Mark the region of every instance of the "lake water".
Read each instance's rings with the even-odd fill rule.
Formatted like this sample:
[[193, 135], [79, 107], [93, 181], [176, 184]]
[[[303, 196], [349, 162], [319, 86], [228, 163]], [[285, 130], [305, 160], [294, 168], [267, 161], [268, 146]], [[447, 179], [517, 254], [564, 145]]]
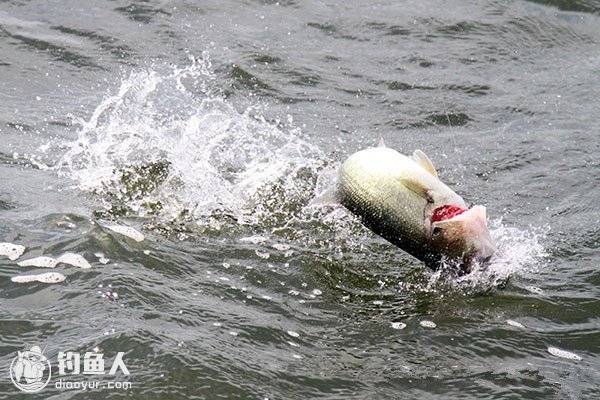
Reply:
[[[26, 247], [22, 256], [0, 256], [0, 398], [101, 399], [109, 398], [172, 399], [600, 399], [600, 120], [600, 7], [596, 1], [291, 1], [97, 1], [25, 2], [13, 0], [0, 3], [0, 242]], [[391, 148], [407, 154], [421, 148], [435, 163], [442, 179], [470, 203], [485, 205], [498, 253], [489, 268], [458, 279], [429, 271], [423, 264], [373, 234], [341, 208], [307, 208], [308, 201], [331, 183], [336, 168], [353, 152], [375, 145], [382, 136]], [[37, 344], [51, 363], [52, 379], [38, 394], [23, 394], [10, 382], [11, 361]], [[106, 375], [85, 375], [68, 365], [61, 376], [58, 360], [66, 351], [104, 355]], [[67, 279], [59, 283], [13, 282], [16, 276], [58, 272]], [[61, 387], [60, 379], [78, 384], [92, 380], [132, 387], [86, 389]], [[18, 265], [41, 256], [56, 259], [67, 253], [53, 269]], [[107, 372], [120, 351], [129, 373]], [[118, 227], [134, 229], [143, 238], [120, 233]]]

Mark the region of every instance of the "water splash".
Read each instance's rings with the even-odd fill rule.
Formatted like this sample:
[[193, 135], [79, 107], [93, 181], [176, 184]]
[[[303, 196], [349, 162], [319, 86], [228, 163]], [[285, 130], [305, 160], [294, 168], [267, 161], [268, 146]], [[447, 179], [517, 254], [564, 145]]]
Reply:
[[542, 243], [546, 233], [544, 228], [538, 228], [530, 227], [527, 231], [515, 227], [505, 226], [501, 218], [489, 221], [490, 234], [498, 250], [489, 264], [476, 266], [471, 273], [461, 276], [448, 277], [452, 272], [442, 268], [431, 275], [427, 285], [427, 290], [436, 290], [441, 287], [449, 287], [469, 292], [478, 293], [490, 291], [505, 286], [509, 279], [516, 275], [526, 276], [537, 272], [543, 263], [544, 258], [548, 256], [547, 252]]
[[[301, 138], [302, 132], [290, 123], [266, 120], [258, 106], [239, 111], [222, 92], [208, 58], [191, 59], [190, 65], [183, 67], [158, 67], [134, 71], [124, 78], [116, 94], [108, 97], [99, 104], [89, 119], [76, 121], [81, 126], [76, 140], [68, 145], [68, 149], [55, 168], [61, 174], [73, 179], [81, 190], [97, 193], [109, 217], [157, 215], [159, 223], [186, 219], [218, 229], [233, 219], [238, 224], [252, 224], [256, 229], [267, 226], [296, 231], [291, 237], [332, 237], [337, 243], [329, 251], [364, 251], [365, 230], [355, 229], [359, 223], [338, 209], [324, 214], [307, 211], [305, 207], [315, 194], [328, 188], [335, 179], [338, 163], [328, 158], [321, 150]], [[504, 226], [500, 220], [490, 222], [491, 233], [499, 249], [492, 263], [465, 276], [449, 278], [444, 269], [431, 274], [423, 290], [437, 290], [448, 286], [479, 292], [502, 285], [514, 274], [530, 271], [545, 254], [539, 233]], [[318, 231], [331, 227], [336, 234]]]
[[56, 167], [60, 173], [74, 179], [80, 189], [99, 194], [109, 215], [158, 215], [164, 221], [190, 214], [196, 222], [205, 223], [215, 214], [228, 214], [241, 223], [254, 223], [277, 210], [309, 195], [304, 186], [310, 186], [323, 157], [319, 150], [300, 138], [300, 130], [279, 121], [266, 121], [257, 106], [239, 112], [217, 88], [209, 59], [192, 59], [190, 65], [183, 68], [172, 67], [135, 71], [123, 80], [117, 94], [106, 98], [87, 121], [78, 121], [81, 126], [78, 136]]

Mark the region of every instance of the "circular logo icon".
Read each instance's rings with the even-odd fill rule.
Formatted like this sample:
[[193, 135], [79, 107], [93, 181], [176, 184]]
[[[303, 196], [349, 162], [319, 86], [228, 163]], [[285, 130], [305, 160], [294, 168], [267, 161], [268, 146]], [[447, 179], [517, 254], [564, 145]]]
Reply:
[[51, 377], [51, 365], [47, 358], [43, 353], [39, 346], [32, 346], [30, 350], [18, 351], [16, 356], [13, 360], [10, 367], [10, 376], [13, 383], [17, 388], [24, 392], [31, 393], [38, 392], [48, 384]]

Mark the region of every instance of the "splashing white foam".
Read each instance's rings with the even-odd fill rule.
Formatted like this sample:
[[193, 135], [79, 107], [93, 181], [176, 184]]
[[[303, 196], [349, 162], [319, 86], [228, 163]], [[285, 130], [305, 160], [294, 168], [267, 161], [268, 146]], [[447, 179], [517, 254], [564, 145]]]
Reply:
[[[135, 71], [123, 80], [116, 94], [101, 102], [87, 121], [77, 121], [81, 126], [77, 139], [67, 145], [68, 149], [55, 168], [60, 173], [74, 179], [80, 189], [98, 193], [108, 210], [117, 203], [132, 215], [158, 214], [163, 222], [175, 220], [182, 215], [190, 215], [198, 222], [218, 229], [222, 224], [212, 216], [226, 214], [242, 224], [254, 224], [281, 213], [283, 222], [294, 221], [294, 207], [301, 209], [312, 197], [319, 170], [330, 161], [321, 150], [302, 139], [300, 130], [276, 121], [267, 121], [258, 108], [250, 108], [241, 112], [213, 86], [218, 84], [207, 58], [199, 60], [193, 59], [188, 67], [157, 67]], [[454, 278], [451, 284], [476, 290], [486, 289], [504, 283], [511, 275], [533, 271], [545, 253], [538, 233], [504, 226], [499, 219], [490, 223], [491, 233], [499, 249], [492, 262], [484, 268], [476, 268], [471, 274]], [[336, 228], [335, 240], [346, 240], [361, 252], [362, 241], [356, 239], [356, 231], [350, 228], [356, 223], [345, 212], [335, 210], [320, 219], [326, 224], [343, 226]], [[328, 186], [335, 174], [333, 167], [319, 176], [317, 193]], [[446, 281], [447, 277], [438, 272], [433, 274], [429, 280], [430, 287]]]
[[460, 289], [476, 291], [485, 291], [505, 285], [509, 278], [515, 275], [527, 275], [538, 271], [547, 252], [541, 242], [545, 233], [543, 228], [531, 228], [527, 230], [518, 229], [520, 228], [504, 226], [501, 218], [489, 221], [490, 234], [496, 246], [497, 250], [490, 263], [483, 266], [476, 266], [471, 273], [448, 280], [447, 272], [442, 269], [432, 274], [426, 289], [431, 290], [441, 285], [448, 285]]
[[[256, 199], [266, 187], [283, 182], [283, 193], [298, 190], [292, 176], [304, 167], [312, 168], [322, 157], [309, 156], [320, 153], [318, 149], [300, 139], [298, 129], [284, 128], [280, 122], [267, 122], [256, 107], [240, 112], [224, 97], [210, 87], [215, 77], [209, 61], [192, 59], [190, 65], [184, 68], [170, 68], [164, 73], [153, 69], [132, 72], [122, 83], [117, 93], [105, 99], [96, 109], [88, 121], [79, 121], [82, 127], [76, 141], [68, 145], [69, 149], [56, 167], [61, 173], [73, 178], [81, 189], [96, 192], [112, 201], [117, 200], [125, 202], [128, 209], [142, 216], [149, 212], [148, 203], [161, 204], [152, 210], [170, 219], [178, 217], [182, 213], [189, 213], [200, 220], [216, 212], [225, 212], [233, 215], [241, 222], [253, 222], [265, 206], [265, 198]], [[158, 164], [159, 173], [145, 175], [141, 169]], [[124, 178], [123, 170], [136, 172]]]

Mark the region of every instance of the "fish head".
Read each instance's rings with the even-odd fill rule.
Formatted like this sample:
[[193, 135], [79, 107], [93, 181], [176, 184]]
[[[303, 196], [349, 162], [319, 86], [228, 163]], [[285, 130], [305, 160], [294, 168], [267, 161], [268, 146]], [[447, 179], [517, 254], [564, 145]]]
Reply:
[[458, 263], [462, 273], [469, 273], [476, 264], [480, 265], [488, 261], [496, 251], [487, 226], [485, 206], [475, 206], [469, 209], [453, 205], [444, 205], [435, 209], [429, 218], [428, 224], [429, 230], [429, 239], [432, 249], [449, 261]]

